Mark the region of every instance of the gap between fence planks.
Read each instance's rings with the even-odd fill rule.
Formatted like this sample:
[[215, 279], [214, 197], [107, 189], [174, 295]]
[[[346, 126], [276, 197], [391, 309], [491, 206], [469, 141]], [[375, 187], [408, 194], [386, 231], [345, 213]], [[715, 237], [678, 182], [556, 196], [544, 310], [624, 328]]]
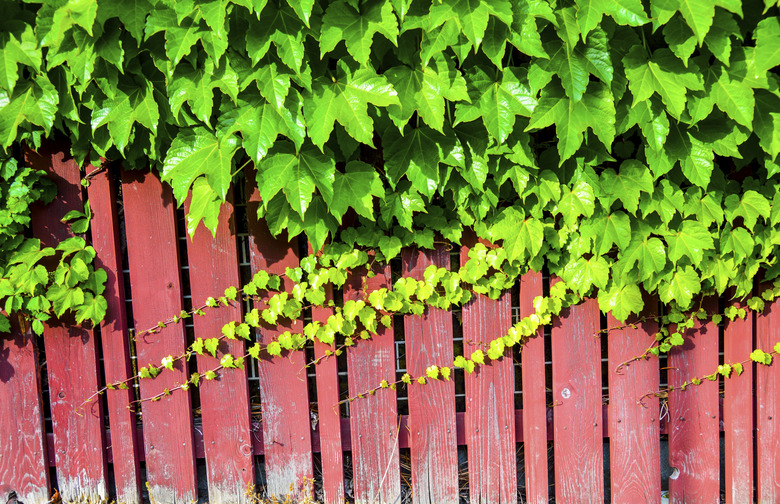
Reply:
[[[206, 460], [209, 504], [247, 503], [246, 489], [256, 481], [250, 427], [249, 389], [246, 369], [222, 370], [215, 380], [201, 380], [199, 388], [204, 447]], [[210, 296], [219, 297], [229, 286], [240, 287], [233, 195], [232, 189], [220, 209], [218, 225], [214, 236], [201, 224], [187, 241], [188, 269], [193, 308], [199, 306]], [[194, 316], [194, 337], [206, 339], [220, 336], [222, 327], [229, 322], [243, 320], [240, 295], [238, 300], [210, 312], [205, 316]], [[222, 354], [229, 353], [236, 359], [245, 354], [244, 339], [225, 339], [220, 342], [216, 358], [206, 354], [197, 356], [198, 371], [202, 373], [218, 366]], [[191, 195], [184, 204], [188, 213], [191, 202]]]
[[[163, 186], [158, 177], [147, 170], [137, 171], [122, 170], [123, 198], [135, 333], [152, 327], [182, 310], [182, 297], [175, 215], [175, 203], [169, 186]], [[193, 423], [190, 392], [180, 390], [158, 402], [146, 401], [142, 403], [146, 468], [152, 497], [158, 502], [169, 504], [188, 503], [198, 498], [193, 437]], [[139, 365], [158, 364], [167, 355], [181, 355], [186, 347], [183, 325], [173, 324], [155, 333], [147, 333], [137, 338], [136, 347]], [[166, 370], [154, 379], [143, 379], [139, 381], [141, 397], [148, 398], [184, 382], [189, 378], [185, 362], [178, 361], [172, 370]]]
[[[102, 401], [94, 401], [82, 407], [82, 402], [99, 388], [98, 351], [93, 330], [77, 325], [69, 315], [60, 320], [52, 319], [45, 324], [44, 341], [56, 459], [58, 464], [57, 478], [59, 490], [64, 500], [105, 500], [108, 496]], [[83, 205], [80, 170], [74, 159], [64, 153], [68, 149], [63, 145], [47, 142], [36, 152], [26, 149], [24, 153], [26, 163], [33, 168], [45, 171], [57, 186], [57, 198], [45, 207], [39, 204], [32, 207], [32, 226], [34, 236], [40, 239], [42, 247], [56, 247], [58, 243], [74, 236], [68, 227], [62, 224], [61, 218], [71, 210], [83, 211]]]

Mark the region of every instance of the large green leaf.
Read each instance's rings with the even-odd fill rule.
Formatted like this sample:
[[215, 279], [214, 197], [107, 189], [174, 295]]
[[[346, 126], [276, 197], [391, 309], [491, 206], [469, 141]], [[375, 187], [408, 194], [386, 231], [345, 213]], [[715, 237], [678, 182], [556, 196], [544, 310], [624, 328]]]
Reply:
[[647, 58], [644, 48], [636, 45], [623, 60], [630, 90], [634, 98], [633, 105], [648, 99], [656, 92], [661, 97], [668, 110], [674, 118], [679, 118], [685, 108], [686, 100], [686, 89], [703, 90], [703, 80], [693, 65], [687, 68], [667, 49], [656, 50], [651, 58]]
[[326, 204], [331, 204], [334, 195], [335, 169], [335, 162], [331, 154], [323, 152], [311, 145], [304, 145], [300, 152], [296, 152], [294, 145], [287, 142], [279, 142], [270, 150], [268, 154], [257, 166], [257, 185], [264, 203], [270, 201], [279, 191], [283, 191], [289, 204], [305, 222], [306, 213], [313, 196], [315, 189], [321, 194]]
[[633, 313], [638, 314], [642, 311], [644, 304], [641, 292], [638, 286], [632, 283], [624, 284], [617, 282], [613, 279], [613, 284], [607, 289], [600, 289], [598, 297], [599, 307], [604, 312], [611, 312], [616, 319], [623, 322]]
[[379, 32], [395, 44], [397, 42], [398, 26], [391, 3], [381, 0], [371, 0], [367, 2], [363, 2], [359, 11], [343, 0], [337, 0], [329, 5], [322, 19], [322, 30], [319, 42], [322, 55], [332, 51], [340, 41], [344, 40], [348, 51], [356, 61], [364, 65], [368, 62], [374, 35]]
[[505, 0], [444, 0], [443, 2], [433, 5], [430, 10], [430, 28], [435, 28], [443, 24], [448, 20], [454, 19], [459, 23], [462, 32], [475, 47], [479, 47], [481, 43], [487, 27], [489, 15], [495, 16], [507, 25], [512, 24], [512, 2]]
[[593, 286], [604, 289], [609, 281], [610, 266], [604, 258], [600, 256], [594, 256], [589, 259], [580, 258], [568, 263], [564, 269], [563, 274], [564, 281], [579, 295], [583, 297], [588, 294]]
[[332, 133], [334, 121], [338, 121], [355, 140], [373, 146], [373, 121], [368, 114], [368, 105], [372, 104], [380, 106], [399, 105], [397, 93], [384, 77], [376, 74], [372, 69], [366, 67], [353, 70], [342, 59], [338, 64], [338, 69], [335, 75], [331, 77], [321, 76], [314, 80], [311, 94], [304, 95], [304, 109], [309, 135], [315, 145], [322, 147]]
[[500, 211], [490, 227], [490, 234], [494, 240], [503, 240], [502, 245], [506, 249], [508, 261], [512, 261], [519, 258], [532, 258], [539, 253], [543, 245], [544, 231], [543, 225], [539, 220], [524, 215], [523, 211], [515, 207], [507, 207]]
[[641, 192], [645, 192], [649, 195], [653, 193], [653, 180], [649, 169], [636, 160], [627, 160], [622, 163], [617, 174], [611, 167], [601, 172], [601, 186], [607, 196], [601, 201], [608, 209], [617, 198], [621, 201], [624, 208], [632, 214], [636, 214]]
[[762, 73], [771, 69], [780, 64], [780, 18], [774, 15], [760, 21], [757, 26], [754, 32], [754, 37], [756, 41], [755, 59], [756, 71]]
[[343, 173], [336, 171], [333, 188], [333, 196], [329, 211], [341, 224], [341, 218], [350, 206], [360, 215], [370, 220], [374, 221], [374, 196], [380, 199], [384, 198], [385, 192], [378, 173], [371, 165], [358, 161], [352, 161], [347, 164]]
[[384, 74], [398, 94], [400, 105], [391, 105], [388, 109], [389, 116], [399, 128], [403, 128], [415, 112], [433, 129], [442, 133], [443, 129], [445, 110], [445, 99], [450, 101], [469, 100], [466, 88], [466, 83], [461, 74], [455, 69], [452, 61], [440, 54], [433, 57], [432, 66], [424, 66], [420, 68], [411, 68], [404, 65], [390, 68]]
[[584, 41], [589, 33], [600, 24], [603, 15], [610, 15], [618, 24], [636, 26], [641, 26], [649, 21], [643, 8], [641, 0], [578, 0], [577, 21]]
[[4, 151], [17, 140], [18, 128], [26, 123], [40, 126], [47, 134], [54, 124], [59, 98], [55, 88], [48, 80], [45, 75], [41, 75], [34, 81], [16, 86], [12, 94], [0, 89], [0, 143]]
[[563, 89], [552, 84], [546, 87], [531, 117], [531, 121], [526, 130], [539, 129], [553, 124], [557, 126], [558, 144], [558, 150], [561, 163], [573, 155], [582, 144], [584, 134], [589, 127], [607, 148], [610, 148], [615, 136], [615, 118], [614, 99], [607, 86], [593, 81], [588, 87], [589, 91], [583, 95], [582, 100], [575, 102], [565, 96]]
[[114, 98], [104, 100], [92, 111], [91, 126], [93, 132], [105, 124], [117, 148], [122, 152], [128, 144], [134, 124], [137, 123], [145, 127], [154, 134], [157, 130], [157, 126], [160, 118], [158, 106], [153, 96], [153, 87], [150, 81], [144, 85], [137, 87], [126, 92], [118, 88]]
[[403, 136], [399, 133], [394, 132], [388, 133], [384, 149], [385, 155], [385, 167], [390, 184], [394, 187], [404, 175], [420, 193], [430, 198], [437, 191], [440, 180], [439, 165], [456, 146], [455, 140], [426, 127], [422, 126], [418, 128], [407, 128]]
[[480, 117], [488, 131], [499, 143], [503, 143], [513, 130], [516, 116], [520, 115], [530, 117], [536, 105], [535, 93], [531, 90], [524, 69], [511, 67], [505, 69], [500, 75], [500, 80], [495, 80], [483, 67], [474, 67], [468, 70], [469, 95], [471, 103], [460, 102], [456, 105], [455, 124], [472, 121]]
[[694, 295], [698, 294], [701, 290], [701, 284], [699, 276], [691, 266], [686, 266], [683, 268], [679, 268], [674, 271], [669, 279], [662, 282], [658, 288], [659, 295], [662, 302], [668, 304], [675, 301], [680, 308], [684, 310], [690, 307]]
[[[235, 102], [238, 94], [238, 79], [237, 75], [228, 62], [224, 62], [216, 69], [211, 60], [207, 60], [200, 68], [196, 69], [185, 64], [179, 65], [168, 83], [168, 92], [170, 103], [170, 109], [174, 116], [178, 116], [181, 108], [185, 101], [188, 103], [194, 115], [204, 123], [209, 125], [213, 107], [213, 91], [218, 88]], [[152, 92], [146, 93], [151, 100]]]
[[19, 26], [17, 33], [9, 32], [0, 34], [0, 87], [11, 93], [19, 77], [19, 65], [25, 65], [39, 71], [42, 59], [42, 52], [39, 47], [31, 26], [16, 22], [14, 26]]
[[304, 58], [304, 40], [309, 32], [293, 9], [286, 7], [281, 7], [274, 1], [270, 1], [258, 15], [258, 19], [249, 19], [250, 23], [246, 33], [246, 45], [247, 53], [255, 64], [265, 57], [272, 42], [276, 48], [277, 53], [282, 62], [295, 72], [300, 72]]
[[669, 259], [675, 264], [684, 256], [688, 257], [693, 265], [700, 263], [703, 257], [705, 250], [710, 250], [714, 248], [712, 236], [705, 225], [697, 221], [691, 220], [684, 220], [675, 232], [671, 232], [666, 236], [666, 240], [669, 246]]
[[201, 175], [205, 176], [208, 183], [212, 190], [224, 201], [231, 183], [232, 173], [232, 162], [237, 146], [237, 140], [233, 135], [219, 138], [203, 127], [193, 129], [182, 129], [174, 140], [169, 149], [166, 156], [161, 177], [163, 181], [170, 181], [176, 198], [179, 204], [183, 203], [194, 180]]

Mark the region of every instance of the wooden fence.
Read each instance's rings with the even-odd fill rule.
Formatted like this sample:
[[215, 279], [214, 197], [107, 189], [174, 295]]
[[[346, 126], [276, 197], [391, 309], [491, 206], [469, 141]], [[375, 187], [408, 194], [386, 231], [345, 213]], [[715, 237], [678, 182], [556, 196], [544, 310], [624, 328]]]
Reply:
[[[672, 386], [714, 371], [721, 359], [731, 362], [745, 359], [755, 345], [769, 350], [780, 337], [780, 305], [776, 302], [763, 313], [720, 327], [708, 323], [688, 331], [688, 343], [667, 358], [634, 362], [615, 374], [618, 364], [644, 351], [653, 341], [655, 322], [602, 332], [619, 324], [611, 317], [602, 318], [594, 299], [573, 307], [519, 351], [508, 350], [504, 358], [469, 375], [403, 391], [383, 390], [344, 409], [333, 406], [338, 400], [397, 375], [400, 358], [411, 375], [422, 375], [427, 365], [453, 361], [453, 333], [462, 331], [463, 352], [504, 332], [512, 322], [512, 292], [495, 301], [478, 296], [455, 318], [451, 312], [431, 308], [422, 316], [404, 316], [376, 337], [349, 348], [344, 360], [323, 359], [311, 377], [301, 375], [306, 361], [325, 352], [325, 345], [260, 362], [256, 370], [232, 370], [190, 392], [178, 392], [158, 402], [143, 402], [141, 420], [127, 409], [135, 390], [115, 390], [82, 411], [77, 407], [103, 384], [129, 378], [137, 367], [185, 350], [188, 334], [180, 324], [131, 342], [128, 327], [146, 329], [180, 311], [189, 297], [197, 302], [240, 283], [241, 263], [251, 271], [263, 268], [279, 273], [299, 262], [299, 247], [273, 238], [256, 218], [257, 191], [248, 190], [247, 209], [225, 205], [215, 239], [201, 227], [192, 240], [182, 236], [171, 191], [149, 172], [102, 170], [83, 190], [77, 165], [53, 145], [36, 153], [26, 152], [26, 162], [49, 172], [60, 190], [56, 202], [35, 212], [32, 233], [48, 246], [68, 236], [60, 218], [88, 198], [94, 213], [90, 235], [99, 265], [107, 271], [108, 318], [95, 330], [52, 324], [41, 339], [16, 326], [12, 335], [0, 335], [0, 498], [15, 489], [24, 504], [45, 503], [56, 486], [66, 502], [113, 500], [123, 503], [141, 503], [149, 491], [154, 501], [163, 504], [209, 500], [212, 504], [249, 502], [244, 491], [259, 480], [270, 497], [302, 492], [304, 482], [315, 478], [324, 502], [397, 503], [484, 503], [660, 502], [668, 446], [669, 496], [672, 503], [730, 503], [780, 503], [780, 367], [746, 366], [742, 376], [636, 402], [668, 381]], [[404, 251], [400, 273], [420, 277], [428, 264], [450, 267], [451, 253], [441, 248], [432, 252]], [[242, 306], [233, 306], [196, 319], [190, 332], [205, 338], [218, 334], [223, 323], [240, 318]], [[540, 273], [523, 276], [513, 299], [521, 317], [532, 310], [532, 300], [545, 290]], [[140, 380], [140, 395], [144, 398], [184, 380], [190, 370], [181, 365], [154, 380]], [[368, 283], [374, 288], [391, 285], [391, 267], [382, 267]], [[357, 296], [360, 278], [353, 278], [343, 291], [344, 300]], [[221, 350], [242, 354], [243, 341], [228, 341]], [[202, 370], [215, 366], [213, 358], [203, 357], [190, 365]], [[328, 308], [312, 312], [314, 320], [328, 317]], [[260, 331], [259, 340], [268, 341], [276, 330]], [[245, 226], [249, 233], [242, 247], [236, 243]], [[277, 330], [301, 330], [302, 320]], [[456, 398], [459, 379], [463, 387], [460, 407]], [[260, 400], [262, 420], [252, 404]]]

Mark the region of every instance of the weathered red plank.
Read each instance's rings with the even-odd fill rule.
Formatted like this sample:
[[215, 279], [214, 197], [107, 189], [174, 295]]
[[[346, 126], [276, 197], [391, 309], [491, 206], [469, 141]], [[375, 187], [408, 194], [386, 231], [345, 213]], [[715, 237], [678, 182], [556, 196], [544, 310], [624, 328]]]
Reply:
[[[399, 502], [401, 497], [398, 436], [399, 423], [395, 391], [387, 387], [366, 400], [357, 400], [350, 404], [351, 445], [353, 461], [353, 479], [356, 504], [389, 504]], [[380, 383], [384, 379], [393, 382], [396, 367], [393, 327], [385, 328], [381, 324], [376, 335], [370, 340], [361, 341], [347, 349], [349, 395], [353, 396]], [[374, 265], [375, 277], [367, 279], [367, 292], [390, 287], [390, 267]], [[353, 274], [344, 288], [344, 300], [359, 299], [362, 288], [362, 274]]]
[[[105, 456], [102, 401], [94, 401], [80, 409], [81, 403], [99, 389], [97, 349], [93, 331], [77, 326], [71, 318], [64, 318], [60, 321], [52, 319], [46, 325], [44, 340], [47, 356], [47, 368], [56, 460], [58, 467], [57, 476], [59, 490], [64, 500], [94, 499], [99, 500], [107, 498], [107, 465]], [[73, 236], [69, 228], [61, 222], [62, 217], [71, 210], [83, 211], [80, 171], [74, 159], [67, 154], [68, 147], [47, 142], [38, 152], [25, 151], [25, 159], [29, 166], [46, 171], [56, 184], [58, 192], [57, 198], [47, 206], [36, 205], [33, 209], [32, 218], [34, 236], [40, 239], [43, 246], [56, 247], [58, 243]]]
[[[734, 372], [730, 378], [724, 380], [723, 416], [725, 437], [725, 480], [727, 504], [753, 504], [753, 364], [743, 365], [743, 373], [738, 376]], [[746, 319], [737, 319], [726, 322], [724, 333], [724, 362], [729, 363], [740, 362], [748, 357], [753, 348], [753, 312], [749, 311]], [[742, 303], [736, 301], [731, 304], [738, 308], [744, 307]]]
[[[679, 470], [679, 476], [669, 481], [670, 501], [674, 504], [691, 503], [719, 503], [719, 411], [718, 382], [705, 380], [701, 385], [688, 387], [685, 391], [670, 392], [668, 401], [670, 418], [669, 427], [669, 465]], [[696, 377], [706, 376], [717, 370], [719, 338], [717, 326], [710, 321], [703, 323], [697, 320], [694, 328], [685, 332], [685, 345], [672, 349], [668, 362], [669, 369], [668, 376], [669, 384], [676, 388]], [[717, 311], [717, 298], [708, 298], [703, 305], [709, 314]]]
[[602, 402], [601, 379], [601, 355], [600, 342], [596, 335], [600, 327], [598, 304], [594, 298], [562, 311], [561, 315], [554, 320], [551, 337], [552, 349], [554, 420], [554, 435], [555, 487], [556, 501], [570, 503], [581, 503], [604, 502], [603, 475]]
[[608, 331], [609, 406], [610, 466], [611, 502], [657, 502], [661, 493], [659, 413], [659, 402], [656, 396], [651, 396], [638, 403], [638, 399], [644, 395], [659, 390], [659, 376], [658, 359], [654, 357], [621, 365], [637, 356], [642, 354], [655, 342], [657, 303], [653, 300], [646, 303], [643, 315], [647, 320], [642, 321], [633, 316], [625, 322], [635, 326], [625, 326], [609, 313], [607, 323], [609, 328], [622, 327]]
[[3, 411], [0, 415], [0, 466], [0, 497], [4, 498], [12, 491], [16, 491], [20, 501], [34, 503], [47, 501], [49, 497], [49, 479], [42, 413], [40, 379], [37, 351], [36, 335], [29, 329], [22, 330], [15, 317], [11, 317], [11, 332], [7, 334], [0, 334], [0, 403]]
[[[169, 186], [163, 186], [157, 176], [147, 171], [124, 171], [122, 175], [124, 210], [134, 323], [137, 332], [153, 327], [159, 322], [179, 313], [183, 307], [173, 197]], [[197, 499], [197, 491], [190, 391], [178, 391], [158, 402], [144, 402], [142, 406], [146, 468], [152, 498], [159, 502], [182, 504]], [[169, 355], [181, 355], [186, 347], [183, 325], [173, 324], [153, 334], [147, 333], [137, 339], [136, 348], [139, 366], [154, 364], [159, 366], [161, 359]], [[140, 379], [140, 392], [142, 397], [150, 397], [186, 381], [188, 377], [186, 365], [180, 361], [175, 363], [174, 370], [164, 370], [156, 379]]]
[[[338, 403], [339, 399], [338, 365], [336, 356], [326, 357], [326, 351], [335, 351], [335, 344], [327, 345], [315, 339], [314, 344], [314, 357], [319, 360], [315, 367], [316, 376], [317, 404], [317, 416], [318, 420], [316, 428], [319, 433], [321, 453], [323, 493], [325, 502], [342, 502], [344, 498], [344, 476], [341, 429], [341, 417]], [[313, 307], [312, 312], [312, 320], [325, 323], [329, 316], [333, 314], [333, 309], [328, 307]], [[327, 300], [333, 300], [332, 286], [325, 286]], [[310, 245], [309, 254], [315, 253]]]
[[[780, 428], [778, 424], [780, 420], [780, 367], [778, 363], [780, 357], [775, 356], [775, 360], [771, 366], [756, 364], [756, 409], [757, 464], [755, 469], [757, 477], [757, 501], [763, 503], [780, 502]], [[756, 347], [769, 353], [780, 340], [780, 299], [767, 304], [764, 311], [756, 315]]]
[[[249, 395], [246, 369], [221, 370], [218, 379], [202, 381], [199, 390], [201, 405], [203, 437], [207, 470], [209, 502], [213, 504], [247, 503], [246, 488], [254, 482], [254, 467], [251, 443]], [[202, 224], [198, 226], [187, 247], [191, 291], [193, 306], [200, 306], [209, 296], [218, 297], [230, 286], [240, 287], [234, 214], [231, 191], [226, 203], [221, 206], [218, 224], [215, 236]], [[223, 326], [231, 321], [241, 322], [242, 318], [242, 307], [238, 301], [208, 313], [206, 317], [195, 317], [193, 321], [195, 336], [205, 339], [219, 336]], [[220, 343], [218, 358], [226, 352], [237, 358], [245, 354], [244, 340], [226, 340]], [[198, 371], [202, 372], [212, 369], [220, 363], [209, 355], [197, 356]], [[225, 397], [230, 397], [231, 407], [225, 408]], [[185, 208], [188, 213], [191, 201], [188, 197]]]
[[[291, 494], [300, 495], [309, 491], [304, 480], [313, 478], [313, 467], [309, 403], [304, 350], [284, 353], [281, 358], [268, 356], [262, 352], [258, 367], [263, 419], [262, 423], [269, 496], [281, 497]], [[296, 243], [289, 243], [285, 236], [274, 238], [269, 232], [266, 224], [257, 220], [257, 209], [260, 199], [259, 192], [251, 182], [246, 193], [251, 194], [247, 208], [250, 236], [249, 246], [252, 274], [262, 269], [274, 274], [283, 274], [286, 267], [297, 267], [299, 263]], [[298, 333], [302, 332], [302, 321], [298, 319], [287, 323], [282, 319], [278, 325], [264, 326], [259, 332], [259, 342], [266, 344], [272, 342], [278, 335], [287, 330]], [[285, 277], [283, 288], [290, 291], [294, 284]]]
[[[411, 430], [411, 465], [413, 502], [421, 504], [439, 504], [458, 503], [458, 474], [455, 414], [454, 381], [431, 380], [423, 386], [413, 384], [408, 391], [409, 413]], [[433, 308], [428, 308], [422, 316], [405, 315], [404, 320], [407, 370], [414, 378], [425, 376], [425, 369], [431, 365], [450, 365], [454, 359], [452, 339], [452, 316], [450, 311]], [[403, 250], [402, 255], [402, 270], [404, 275], [422, 281], [424, 271], [428, 266], [449, 267], [449, 252], [440, 245], [433, 251]]]
[[[475, 503], [517, 503], [517, 469], [514, 422], [514, 365], [511, 348], [507, 347], [501, 359], [480, 367], [473, 373], [465, 375], [466, 411], [465, 420], [468, 455], [470, 502]], [[483, 345], [506, 334], [512, 324], [511, 309], [511, 292], [505, 292], [497, 301], [480, 294], [476, 294], [462, 309], [464, 355], [469, 355], [477, 349], [487, 350]], [[461, 251], [461, 266], [468, 261], [468, 247], [462, 246]]]
[[[122, 382], [132, 375], [125, 303], [125, 294], [121, 258], [119, 229], [116, 200], [116, 181], [107, 166], [94, 175], [88, 188], [88, 195], [93, 214], [91, 225], [92, 244], [96, 252], [96, 266], [102, 268], [107, 274], [106, 289], [103, 294], [108, 306], [106, 316], [100, 326], [103, 355], [108, 357], [103, 360], [106, 383]], [[122, 503], [135, 504], [141, 502], [140, 447], [136, 438], [136, 417], [128, 408], [133, 398], [131, 389], [111, 391], [107, 396], [110, 430], [110, 438], [117, 500]]]
[[[526, 487], [526, 499], [529, 504], [546, 504], [548, 500], [547, 410], [546, 399], [544, 341], [543, 328], [539, 328], [536, 335], [523, 344], [521, 355], [522, 361], [523, 426], [522, 435], [524, 446], [524, 452]], [[542, 274], [530, 271], [521, 277], [519, 302], [520, 316], [524, 318], [534, 313], [533, 299], [543, 295]]]

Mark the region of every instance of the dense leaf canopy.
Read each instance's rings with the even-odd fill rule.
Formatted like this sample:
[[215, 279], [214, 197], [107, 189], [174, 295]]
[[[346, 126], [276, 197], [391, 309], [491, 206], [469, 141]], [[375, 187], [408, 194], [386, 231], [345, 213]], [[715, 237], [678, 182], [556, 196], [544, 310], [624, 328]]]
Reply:
[[[153, 165], [171, 185], [180, 204], [192, 190], [191, 232], [202, 219], [211, 228], [236, 171], [248, 160], [254, 165], [263, 201], [260, 211], [274, 232], [304, 233], [317, 249], [329, 240], [376, 248], [388, 259], [406, 245], [432, 246], [435, 233], [457, 242], [466, 228], [502, 246], [515, 269], [548, 267], [581, 295], [597, 291], [601, 307], [622, 316], [642, 308], [639, 286], [685, 308], [699, 292], [750, 292], [759, 270], [768, 280], [777, 276], [780, 239], [780, 76], [780, 11], [775, 0], [740, 2], [736, 0], [581, 0], [573, 1], [521, 0], [46, 0], [35, 3], [0, 1], [0, 146], [10, 154], [21, 142], [34, 145], [55, 134], [69, 138], [79, 161], [107, 157], [134, 167]], [[359, 233], [339, 225], [355, 222], [362, 226]]]

